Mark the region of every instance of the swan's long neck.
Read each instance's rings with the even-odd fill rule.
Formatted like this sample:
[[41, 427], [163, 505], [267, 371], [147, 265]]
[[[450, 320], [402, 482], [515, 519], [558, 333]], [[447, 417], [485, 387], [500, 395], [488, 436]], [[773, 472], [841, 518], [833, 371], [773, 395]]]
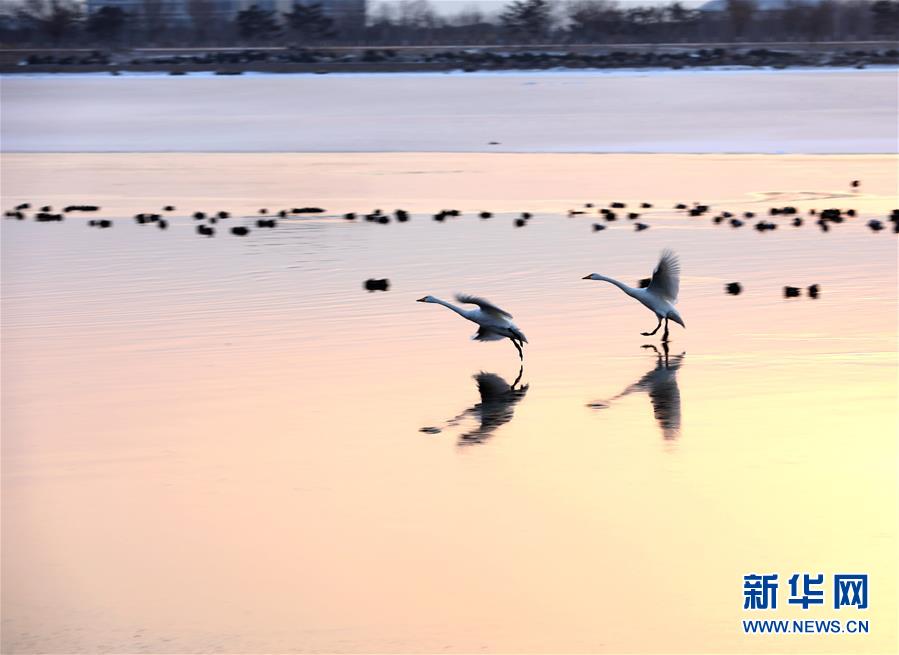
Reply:
[[633, 297], [637, 297], [639, 290], [629, 286], [613, 278], [601, 275], [597, 275], [596, 278], [600, 280], [608, 282], [616, 286], [628, 295]]
[[455, 312], [460, 315], [467, 318], [466, 311], [462, 308], [455, 305], [447, 301], [442, 300], [438, 298], [434, 298], [433, 302], [444, 306]]

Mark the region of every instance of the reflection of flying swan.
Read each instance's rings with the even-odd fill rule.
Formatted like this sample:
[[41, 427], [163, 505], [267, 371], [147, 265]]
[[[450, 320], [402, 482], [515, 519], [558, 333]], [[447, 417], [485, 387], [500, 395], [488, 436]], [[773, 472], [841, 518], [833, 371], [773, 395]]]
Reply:
[[653, 312], [659, 320], [657, 327], [651, 332], [642, 332], [643, 336], [653, 336], [665, 320], [665, 328], [662, 341], [667, 342], [669, 337], [668, 324], [669, 319], [685, 327], [684, 322], [674, 307], [677, 302], [679, 287], [680, 268], [678, 259], [674, 252], [666, 249], [662, 253], [648, 287], [640, 289], [631, 287], [615, 279], [595, 273], [582, 278], [608, 282], [620, 288], [623, 292], [639, 301]]
[[[670, 440], [678, 437], [681, 425], [681, 400], [676, 375], [683, 362], [685, 353], [669, 358], [668, 344], [663, 342], [664, 357], [654, 345], [642, 346], [654, 350], [657, 357], [656, 366], [608, 402], [613, 402], [632, 393], [639, 392], [647, 392], [650, 398], [654, 414], [665, 439]], [[608, 406], [605, 402], [591, 403], [590, 407], [599, 408]]]
[[527, 337], [511, 322], [512, 315], [484, 299], [469, 295], [457, 294], [456, 298], [460, 303], [477, 305], [478, 309], [465, 309], [448, 302], [429, 295], [417, 300], [417, 302], [435, 303], [445, 306], [465, 318], [479, 325], [479, 329], [472, 338], [479, 341], [494, 341], [509, 338], [515, 346], [523, 362], [522, 344], [527, 342]]
[[[517, 379], [510, 385], [499, 375], [483, 371], [473, 376], [477, 385], [481, 401], [446, 422], [445, 427], [455, 427], [467, 417], [473, 417], [479, 424], [472, 430], [459, 435], [459, 445], [481, 443], [490, 437], [496, 429], [512, 420], [515, 405], [525, 397], [529, 384], [516, 388], [524, 371], [520, 368]], [[420, 431], [432, 434], [440, 433], [442, 428], [426, 427]]]

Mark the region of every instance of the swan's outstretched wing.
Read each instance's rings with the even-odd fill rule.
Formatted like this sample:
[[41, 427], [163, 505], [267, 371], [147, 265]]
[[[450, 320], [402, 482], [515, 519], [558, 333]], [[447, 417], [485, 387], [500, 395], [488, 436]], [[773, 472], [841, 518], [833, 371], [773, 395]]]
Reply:
[[476, 305], [484, 312], [495, 316], [499, 318], [512, 318], [512, 315], [494, 305], [488, 301], [482, 298], [470, 295], [462, 294], [457, 294], [456, 299], [460, 302], [466, 304], [472, 304]]
[[672, 303], [676, 303], [679, 290], [680, 267], [677, 255], [669, 249], [665, 249], [662, 253], [659, 262], [654, 270], [650, 284], [648, 286], [648, 290], [666, 299]]
[[501, 340], [505, 338], [504, 336], [488, 328], [482, 326], [478, 330], [472, 337], [473, 340], [484, 341], [482, 342]]

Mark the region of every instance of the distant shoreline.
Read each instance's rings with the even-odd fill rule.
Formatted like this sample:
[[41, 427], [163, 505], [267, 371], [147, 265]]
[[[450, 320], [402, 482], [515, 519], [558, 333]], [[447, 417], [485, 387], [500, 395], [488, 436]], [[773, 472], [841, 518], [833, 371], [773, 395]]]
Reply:
[[215, 69], [197, 69], [172, 75], [168, 70], [145, 69], [89, 70], [63, 70], [41, 71], [28, 69], [11, 72], [0, 69], [0, 78], [8, 77], [42, 79], [58, 77], [73, 78], [81, 77], [94, 79], [112, 77], [156, 79], [174, 77], [204, 78], [241, 76], [248, 77], [274, 77], [330, 75], [344, 76], [397, 75], [424, 76], [456, 76], [475, 77], [479, 76], [554, 75], [597, 75], [618, 76], [655, 74], [662, 75], [722, 74], [761, 73], [782, 74], [799, 73], [876, 72], [894, 71], [899, 73], [899, 64], [880, 64], [867, 66], [807, 66], [775, 67], [727, 65], [683, 68], [678, 69], [657, 67], [587, 68], [497, 69], [464, 70], [457, 68], [452, 69], [340, 70], [333, 71], [305, 70], [246, 70], [222, 73]]
[[289, 74], [467, 72], [492, 72], [560, 70], [571, 71], [736, 69], [842, 69], [899, 66], [899, 49], [890, 42], [843, 43], [641, 44], [510, 46], [477, 46], [357, 48], [282, 48], [138, 49], [113, 53], [88, 50], [0, 50], [0, 74], [89, 73], [158, 73], [176, 76], [197, 73], [236, 75], [247, 73]]

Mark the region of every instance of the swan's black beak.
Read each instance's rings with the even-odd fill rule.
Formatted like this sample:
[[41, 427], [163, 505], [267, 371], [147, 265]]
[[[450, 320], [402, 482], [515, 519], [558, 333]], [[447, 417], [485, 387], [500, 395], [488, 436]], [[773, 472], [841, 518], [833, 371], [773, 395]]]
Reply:
[[592, 279], [591, 278], [592, 274], [591, 274], [581, 278], [584, 280]]
[[426, 298], [422, 297], [424, 298], [417, 299], [416, 302], [426, 302]]

